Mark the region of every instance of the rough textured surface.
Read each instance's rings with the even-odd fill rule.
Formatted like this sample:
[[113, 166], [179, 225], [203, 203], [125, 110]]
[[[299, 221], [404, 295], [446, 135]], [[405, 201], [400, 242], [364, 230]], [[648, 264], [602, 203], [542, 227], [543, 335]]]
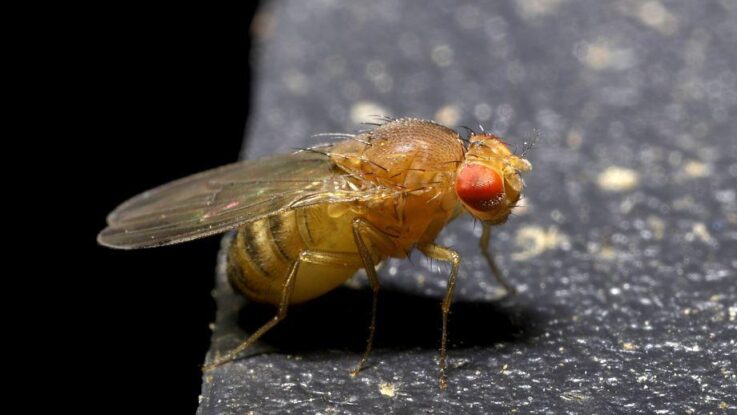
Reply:
[[[493, 235], [499, 265], [520, 289], [518, 297], [503, 299], [478, 252], [475, 239], [481, 232], [470, 220], [457, 220], [438, 240], [465, 253], [451, 324], [449, 387], [443, 394], [438, 389], [436, 360], [440, 329], [439, 299], [444, 291], [447, 270], [433, 269], [417, 255], [409, 262], [389, 261], [381, 271], [383, 283], [376, 347], [370, 367], [354, 380], [347, 373], [359, 359], [367, 330], [370, 293], [346, 287], [310, 304], [292, 309], [287, 320], [245, 358], [205, 374], [200, 414], [291, 413], [507, 413], [737, 413], [737, 192], [737, 71], [737, 5], [732, 1], [618, 1], [528, 0], [485, 2], [429, 0], [356, 2], [276, 0], [256, 18], [257, 52], [254, 106], [245, 154], [252, 158], [318, 142], [311, 133], [355, 130], [367, 113], [431, 118], [451, 126], [482, 124], [517, 144], [541, 131], [531, 158], [535, 170], [527, 176], [526, 207]], [[249, 304], [232, 294], [220, 271], [216, 296], [219, 306], [212, 353], [228, 349], [270, 317], [274, 310]]]

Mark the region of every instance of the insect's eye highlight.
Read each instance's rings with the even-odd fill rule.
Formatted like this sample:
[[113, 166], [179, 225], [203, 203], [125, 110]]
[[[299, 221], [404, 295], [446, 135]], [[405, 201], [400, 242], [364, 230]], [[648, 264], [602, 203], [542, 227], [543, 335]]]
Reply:
[[470, 164], [462, 167], [457, 175], [455, 184], [456, 192], [461, 200], [470, 207], [478, 211], [488, 211], [494, 209], [500, 204], [504, 197], [504, 184], [502, 176], [494, 169], [478, 164]]

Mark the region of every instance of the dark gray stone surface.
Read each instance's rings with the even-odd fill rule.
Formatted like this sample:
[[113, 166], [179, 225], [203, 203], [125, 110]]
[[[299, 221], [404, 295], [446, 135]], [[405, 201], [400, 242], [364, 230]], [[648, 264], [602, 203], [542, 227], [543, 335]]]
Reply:
[[[252, 158], [318, 142], [310, 134], [354, 130], [368, 113], [431, 118], [451, 126], [481, 124], [517, 144], [541, 131], [530, 158], [535, 170], [527, 176], [526, 206], [492, 238], [500, 265], [521, 291], [516, 298], [502, 298], [477, 250], [478, 229], [469, 219], [454, 222], [438, 239], [465, 254], [450, 325], [449, 390], [439, 391], [436, 361], [440, 330], [439, 300], [444, 290], [447, 271], [434, 269], [417, 255], [411, 262], [389, 261], [381, 270], [383, 284], [376, 347], [370, 366], [355, 380], [347, 373], [359, 360], [367, 329], [371, 294], [348, 287], [290, 311], [290, 316], [243, 359], [205, 374], [200, 414], [323, 413], [737, 413], [737, 193], [737, 6], [735, 2], [522, 0], [499, 2], [421, 0], [356, 2], [292, 0], [272, 2], [256, 19], [255, 92], [245, 154]], [[274, 310], [247, 303], [232, 293], [220, 271], [216, 293], [219, 308], [211, 353], [227, 350], [269, 318]]]

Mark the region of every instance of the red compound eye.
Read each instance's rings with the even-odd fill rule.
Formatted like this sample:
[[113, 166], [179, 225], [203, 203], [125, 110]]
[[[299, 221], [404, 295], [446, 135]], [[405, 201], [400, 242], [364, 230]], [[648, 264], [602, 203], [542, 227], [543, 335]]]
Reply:
[[465, 204], [474, 209], [480, 211], [488, 211], [498, 206], [503, 198], [504, 192], [504, 187], [503, 180], [500, 174], [495, 170], [479, 164], [471, 164], [462, 168], [457, 176], [455, 185], [457, 194]]

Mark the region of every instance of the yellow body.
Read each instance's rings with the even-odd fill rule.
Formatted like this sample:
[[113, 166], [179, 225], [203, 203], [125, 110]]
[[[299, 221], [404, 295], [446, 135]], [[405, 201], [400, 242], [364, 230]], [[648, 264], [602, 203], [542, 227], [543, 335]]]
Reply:
[[[239, 229], [230, 249], [228, 265], [231, 284], [248, 298], [259, 302], [279, 304], [289, 268], [302, 250], [312, 250], [353, 253], [359, 258], [352, 226], [353, 218], [362, 218], [378, 230], [377, 234], [365, 241], [375, 262], [388, 257], [405, 258], [416, 245], [432, 242], [443, 227], [460, 212], [458, 199], [454, 191], [453, 182], [458, 165], [463, 162], [465, 150], [462, 142], [454, 131], [434, 123], [420, 120], [399, 120], [377, 128], [353, 140], [340, 143], [330, 152], [335, 165], [355, 176], [357, 186], [365, 180], [392, 191], [392, 197], [377, 197], [373, 200], [339, 204], [323, 204], [289, 211], [244, 225]], [[300, 303], [319, 296], [339, 286], [361, 267], [349, 264], [332, 266], [304, 264], [299, 268], [290, 303]]]

